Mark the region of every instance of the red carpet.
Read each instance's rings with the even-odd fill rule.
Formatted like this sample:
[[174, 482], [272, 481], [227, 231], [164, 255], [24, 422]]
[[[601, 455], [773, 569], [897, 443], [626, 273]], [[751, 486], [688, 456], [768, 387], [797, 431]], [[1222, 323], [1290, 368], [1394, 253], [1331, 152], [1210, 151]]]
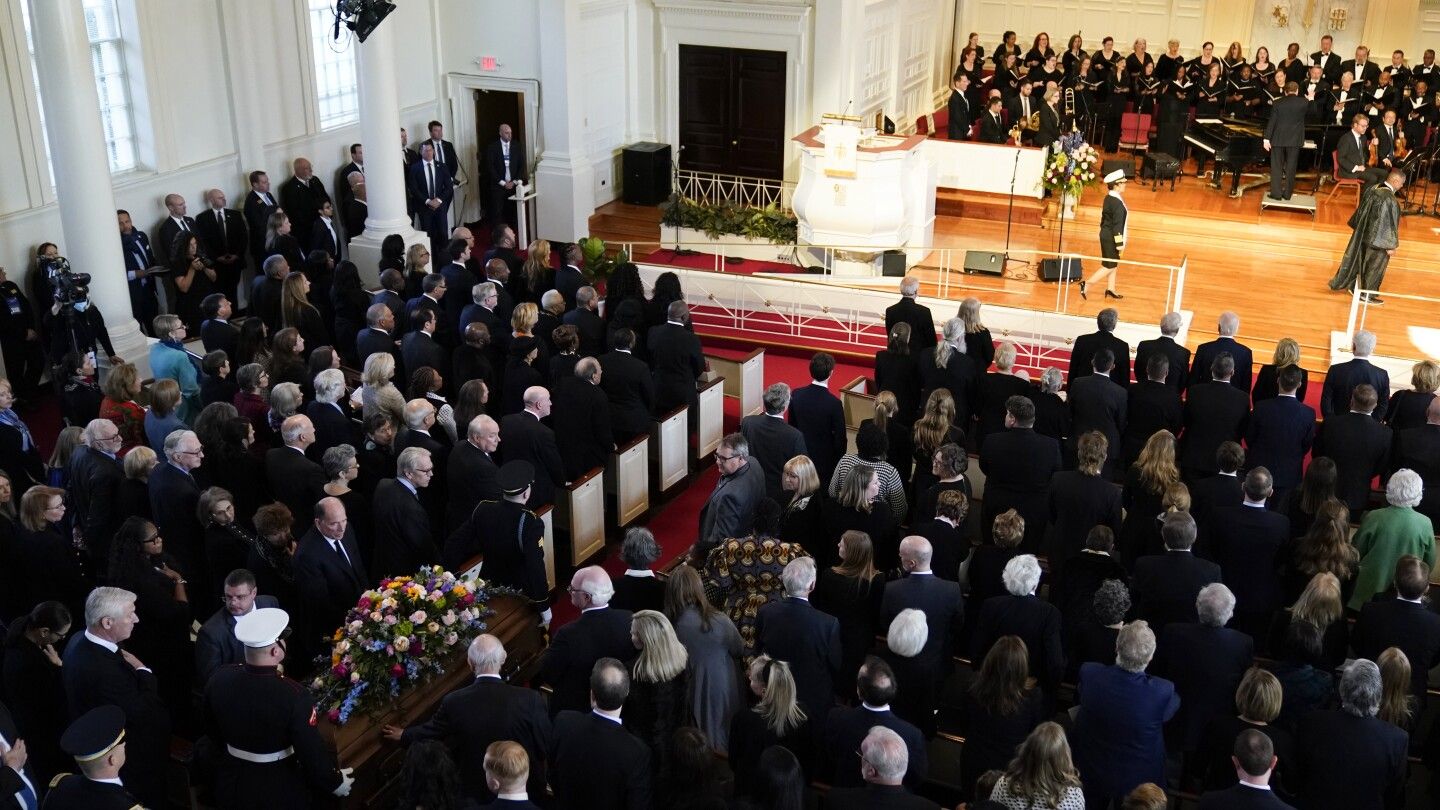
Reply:
[[670, 249], [660, 249], [636, 258], [636, 262], [655, 263], [694, 269], [743, 274], [770, 273], [804, 273], [805, 269], [796, 265], [779, 262], [744, 259], [731, 263], [733, 258], [723, 261], [718, 254], [700, 252], [678, 253]]

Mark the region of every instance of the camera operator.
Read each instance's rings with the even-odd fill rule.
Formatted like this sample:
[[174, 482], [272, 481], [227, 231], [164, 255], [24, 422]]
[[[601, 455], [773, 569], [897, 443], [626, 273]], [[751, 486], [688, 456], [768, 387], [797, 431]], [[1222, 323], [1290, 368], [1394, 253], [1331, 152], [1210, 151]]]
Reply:
[[68, 352], [94, 353], [97, 346], [101, 347], [112, 366], [125, 362], [115, 352], [106, 327], [103, 314], [89, 299], [87, 286], [91, 278], [89, 274], [72, 272], [68, 263], [62, 256], [51, 260], [49, 270], [55, 303], [52, 307], [52, 335], [50, 356], [52, 363], [59, 364]]
[[33, 398], [37, 392], [39, 381], [44, 371], [45, 353], [34, 311], [29, 300], [16, 283], [8, 279], [4, 268], [0, 266], [0, 354], [3, 358], [6, 375], [13, 384], [15, 396], [23, 400]]

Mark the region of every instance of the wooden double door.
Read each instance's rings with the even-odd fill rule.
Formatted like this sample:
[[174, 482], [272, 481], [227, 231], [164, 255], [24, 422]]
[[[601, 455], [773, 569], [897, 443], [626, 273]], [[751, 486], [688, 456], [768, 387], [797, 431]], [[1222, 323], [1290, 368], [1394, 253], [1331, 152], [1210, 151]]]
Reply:
[[679, 51], [679, 141], [678, 160], [680, 169], [778, 180], [782, 179], [785, 147], [786, 53], [781, 52], [705, 46], [681, 45]]

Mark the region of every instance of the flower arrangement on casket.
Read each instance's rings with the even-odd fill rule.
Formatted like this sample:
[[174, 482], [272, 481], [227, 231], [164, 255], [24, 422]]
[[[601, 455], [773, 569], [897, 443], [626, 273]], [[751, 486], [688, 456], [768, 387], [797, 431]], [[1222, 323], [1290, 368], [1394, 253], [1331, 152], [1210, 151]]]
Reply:
[[1042, 187], [1053, 192], [1061, 192], [1078, 198], [1085, 186], [1097, 180], [1100, 162], [1100, 156], [1093, 147], [1086, 143], [1081, 132], [1071, 132], [1064, 135], [1057, 141], [1042, 176]]
[[336, 724], [343, 725], [357, 712], [375, 716], [388, 710], [403, 692], [431, 676], [443, 674], [454, 650], [467, 648], [471, 641], [487, 629], [484, 620], [494, 612], [486, 605], [491, 596], [506, 591], [488, 586], [482, 581], [464, 581], [439, 566], [425, 566], [414, 575], [384, 579], [375, 589], [364, 592], [334, 635], [330, 656], [317, 663], [322, 672], [310, 684], [318, 707]]

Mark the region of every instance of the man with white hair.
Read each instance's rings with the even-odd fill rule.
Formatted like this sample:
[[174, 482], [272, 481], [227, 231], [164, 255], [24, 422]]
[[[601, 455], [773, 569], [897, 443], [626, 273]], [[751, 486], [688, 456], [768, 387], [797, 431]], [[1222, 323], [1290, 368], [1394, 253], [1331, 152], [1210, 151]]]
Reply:
[[1236, 603], [1234, 628], [1257, 640], [1268, 631], [1272, 614], [1283, 606], [1279, 579], [1275, 574], [1283, 558], [1282, 548], [1286, 547], [1292, 535], [1292, 526], [1287, 515], [1265, 508], [1274, 491], [1270, 472], [1264, 466], [1254, 466], [1245, 476], [1242, 485], [1243, 502], [1238, 505], [1216, 506], [1206, 517], [1208, 535], [1204, 547], [1206, 557], [1220, 566], [1223, 581], [1233, 593]]
[[83, 445], [75, 448], [67, 465], [67, 485], [66, 500], [72, 520], [84, 539], [96, 571], [104, 572], [108, 562], [110, 541], [126, 516], [118, 508], [116, 502], [120, 486], [125, 476], [117, 454], [122, 442], [118, 427], [109, 419], [96, 418], [84, 427]]
[[1384, 693], [1379, 667], [1369, 659], [1359, 658], [1345, 666], [1337, 689], [1342, 708], [1312, 711], [1301, 718], [1295, 737], [1298, 743], [1297, 769], [1299, 778], [1286, 783], [1298, 785], [1302, 807], [1320, 810], [1340, 810], [1344, 808], [1398, 808], [1403, 806], [1407, 773], [1408, 735], [1405, 730], [1376, 717]]
[[1180, 708], [1171, 725], [1185, 751], [1197, 750], [1207, 725], [1215, 717], [1230, 714], [1234, 707], [1236, 690], [1245, 672], [1254, 662], [1254, 644], [1251, 637], [1240, 631], [1225, 627], [1235, 611], [1237, 598], [1223, 583], [1213, 583], [1202, 588], [1195, 601], [1199, 623], [1173, 623], [1165, 627], [1160, 637], [1153, 669], [1156, 674], [1173, 682], [1181, 701]]
[[374, 548], [371, 568], [375, 578], [411, 575], [423, 564], [438, 564], [443, 560], [433, 537], [429, 514], [422, 502], [420, 491], [429, 487], [435, 473], [435, 462], [429, 450], [419, 447], [410, 447], [401, 451], [396, 460], [396, 478], [378, 481], [373, 499], [374, 533]]
[[590, 707], [589, 683], [591, 672], [597, 661], [607, 657], [629, 662], [637, 653], [631, 639], [632, 612], [608, 606], [614, 590], [609, 576], [602, 567], [593, 565], [579, 569], [573, 574], [568, 590], [571, 603], [581, 611], [579, 618], [559, 629], [544, 652], [532, 686], [548, 684], [553, 687], [549, 708], [551, 717], [563, 710], [588, 711]]
[[1028, 652], [1030, 673], [1052, 699], [1064, 674], [1066, 660], [1062, 645], [1061, 614], [1055, 606], [1040, 599], [1036, 594], [1041, 574], [1038, 561], [1034, 555], [1024, 554], [1012, 558], [1004, 567], [1002, 578], [1007, 593], [991, 597], [982, 605], [978, 620], [974, 660], [982, 660], [989, 650], [1002, 636], [1013, 635], [1025, 642]]
[[85, 631], [72, 636], [65, 649], [61, 671], [70, 716], [78, 717], [99, 706], [116, 705], [124, 712], [128, 755], [120, 773], [125, 786], [142, 804], [152, 807], [166, 807], [165, 773], [169, 762], [170, 717], [158, 693], [156, 676], [143, 662], [119, 646], [129, 638], [139, 620], [135, 608], [136, 594], [122, 589], [103, 586], [92, 591], [85, 603]]
[[769, 385], [762, 394], [763, 413], [746, 416], [740, 421], [740, 431], [751, 449], [754, 462], [758, 463], [765, 476], [766, 495], [778, 504], [786, 504], [782, 481], [783, 468], [792, 457], [806, 454], [804, 438], [800, 431], [785, 421], [785, 413], [790, 403], [790, 387], [786, 383], [778, 382]]
[[[166, 551], [176, 557], [181, 571], [200, 573], [207, 570], [204, 555], [204, 531], [197, 514], [200, 490], [192, 472], [203, 462], [204, 450], [195, 432], [187, 430], [174, 430], [167, 436], [163, 445], [164, 459], [156, 465], [149, 476], [148, 489], [152, 518], [158, 530], [166, 539]], [[197, 619], [204, 620], [210, 605], [201, 606], [198, 599], [191, 607]]]
[[552, 405], [550, 392], [542, 386], [533, 386], [523, 391], [523, 411], [504, 416], [500, 423], [500, 437], [507, 461], [523, 460], [533, 464], [536, 476], [527, 505], [533, 511], [554, 503], [556, 490], [567, 485], [563, 464], [553, 430], [541, 421], [551, 413]]
[[500, 445], [500, 426], [492, 417], [482, 414], [475, 417], [466, 428], [464, 439], [453, 448], [447, 461], [447, 482], [453, 482], [446, 507], [446, 534], [452, 533], [471, 516], [476, 506], [483, 502], [500, 500], [501, 494], [497, 476], [499, 471], [496, 455]]
[[918, 277], [908, 274], [900, 283], [901, 300], [885, 309], [885, 328], [888, 336], [897, 323], [907, 323], [911, 328], [909, 341], [910, 355], [918, 357], [925, 349], [937, 346], [937, 335], [931, 310], [915, 301], [919, 293], [920, 283]]
[[500, 639], [488, 633], [476, 637], [468, 647], [467, 660], [474, 679], [469, 685], [445, 696], [430, 721], [405, 728], [386, 724], [382, 732], [386, 739], [406, 745], [423, 740], [440, 740], [449, 747], [460, 773], [465, 794], [482, 805], [497, 799], [486, 784], [484, 766], [485, 752], [492, 742], [511, 739], [523, 746], [532, 764], [526, 790], [537, 797], [544, 791], [546, 754], [551, 726], [541, 694], [536, 690], [506, 683], [501, 673], [508, 655]]
[[1369, 359], [1375, 349], [1376, 337], [1374, 333], [1363, 329], [1355, 333], [1352, 340], [1353, 359], [1344, 362], [1332, 364], [1326, 372], [1320, 403], [1321, 415], [1328, 420], [1333, 414], [1344, 413], [1349, 407], [1352, 393], [1357, 386], [1364, 384], [1372, 385], [1376, 392], [1377, 406], [1373, 413], [1373, 419], [1381, 420], [1390, 396], [1390, 381], [1386, 370], [1372, 363]]
[[355, 443], [355, 431], [344, 405], [346, 389], [344, 375], [339, 369], [325, 369], [314, 377], [314, 399], [306, 407], [306, 414], [313, 424], [315, 440], [306, 450], [306, 455], [314, 461], [322, 458], [326, 450], [339, 445]]
[[894, 731], [882, 725], [876, 725], [869, 730], [859, 748], [860, 776], [866, 784], [862, 787], [835, 788], [827, 795], [825, 803], [827, 810], [931, 810], [938, 807], [935, 803], [910, 793], [902, 784], [909, 767], [909, 753], [904, 739]]
[[325, 496], [324, 487], [328, 480], [323, 467], [308, 457], [307, 450], [317, 441], [314, 423], [306, 416], [297, 414], [284, 419], [280, 432], [283, 446], [272, 448], [266, 452], [265, 461], [266, 475], [271, 490], [279, 501], [290, 509], [297, 527], [308, 526], [313, 519], [313, 505]]
[[1430, 518], [1416, 510], [1423, 497], [1423, 485], [1419, 475], [1408, 469], [1401, 469], [1393, 473], [1386, 485], [1387, 507], [1368, 512], [1351, 541], [1361, 558], [1354, 591], [1347, 605], [1353, 610], [1359, 610], [1376, 594], [1386, 590], [1392, 585], [1395, 565], [1406, 554], [1417, 557], [1433, 568], [1436, 560], [1434, 529]]
[[1234, 359], [1234, 374], [1230, 379], [1231, 385], [1249, 394], [1252, 385], [1253, 367], [1252, 350], [1235, 340], [1240, 324], [1239, 317], [1234, 312], [1226, 311], [1219, 316], [1217, 327], [1218, 339], [1201, 344], [1195, 351], [1189, 375], [1188, 386], [1210, 380], [1212, 363], [1222, 353], [1227, 353]]
[[841, 649], [838, 620], [812, 606], [808, 598], [816, 583], [816, 566], [813, 557], [801, 557], [790, 561], [783, 570], [781, 577], [785, 593], [783, 598], [766, 604], [758, 612], [755, 626], [756, 654], [768, 654], [772, 659], [788, 661], [794, 677], [798, 702], [809, 717], [823, 718], [835, 700], [834, 682], [839, 673]]
[[1182, 316], [1177, 312], [1170, 312], [1162, 316], [1160, 323], [1161, 337], [1138, 342], [1136, 349], [1135, 369], [1147, 369], [1150, 357], [1157, 354], [1165, 356], [1170, 363], [1164, 382], [1180, 392], [1184, 391], [1187, 371], [1190, 365], [1191, 353], [1189, 349], [1177, 342], [1175, 338], [1183, 324]]
[[[949, 669], [945, 665], [957, 652], [964, 622], [964, 607], [961, 589], [958, 583], [935, 575], [932, 569], [933, 548], [928, 539], [912, 534], [904, 538], [899, 545], [900, 564], [905, 576], [886, 583], [881, 606], [881, 621], [887, 625], [904, 610], [911, 609], [921, 611], [928, 627], [927, 640], [920, 655], [931, 671], [942, 677]], [[939, 681], [931, 687], [939, 688]]]

